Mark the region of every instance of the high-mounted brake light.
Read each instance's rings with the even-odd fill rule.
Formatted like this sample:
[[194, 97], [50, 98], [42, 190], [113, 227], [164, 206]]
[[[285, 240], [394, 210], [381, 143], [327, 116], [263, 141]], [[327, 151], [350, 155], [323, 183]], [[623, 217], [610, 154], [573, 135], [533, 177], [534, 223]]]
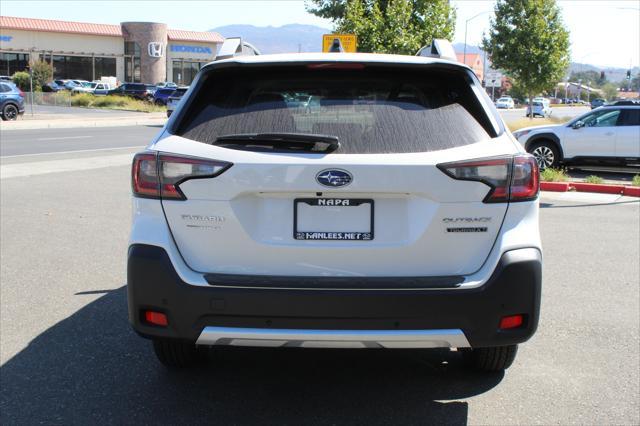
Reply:
[[491, 188], [483, 201], [487, 203], [528, 201], [537, 198], [539, 190], [539, 172], [537, 163], [532, 155], [527, 154], [510, 157], [505, 157], [482, 159], [443, 164], [437, 165], [444, 173], [457, 180], [465, 180], [482, 182]]
[[309, 69], [356, 69], [360, 70], [365, 68], [365, 65], [363, 63], [345, 62], [331, 62], [329, 63], [316, 63], [308, 64], [307, 67]]
[[182, 200], [187, 199], [178, 186], [182, 183], [191, 179], [216, 177], [231, 167], [231, 163], [200, 158], [166, 154], [140, 153], [135, 155], [132, 166], [132, 189], [134, 196], [148, 198], [156, 198]]

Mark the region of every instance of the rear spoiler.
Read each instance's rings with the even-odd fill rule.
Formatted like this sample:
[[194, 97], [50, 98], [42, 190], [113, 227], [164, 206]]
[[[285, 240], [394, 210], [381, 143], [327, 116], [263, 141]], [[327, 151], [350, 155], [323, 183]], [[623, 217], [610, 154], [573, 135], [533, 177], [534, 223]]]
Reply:
[[458, 62], [455, 51], [451, 42], [445, 39], [434, 39], [430, 45], [421, 48], [416, 54], [418, 56], [438, 58], [450, 60]]
[[241, 37], [233, 37], [225, 39], [216, 56], [215, 60], [228, 59], [237, 56], [244, 56], [261, 55], [260, 51], [253, 45], [245, 41], [243, 41]]

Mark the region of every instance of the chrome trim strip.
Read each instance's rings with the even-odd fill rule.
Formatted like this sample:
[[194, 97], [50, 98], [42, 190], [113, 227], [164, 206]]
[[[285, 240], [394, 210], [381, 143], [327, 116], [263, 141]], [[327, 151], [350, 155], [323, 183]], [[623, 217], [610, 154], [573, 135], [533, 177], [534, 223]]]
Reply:
[[463, 348], [471, 346], [463, 332], [459, 329], [411, 330], [328, 330], [306, 329], [270, 329], [223, 327], [208, 326], [204, 328], [196, 342], [197, 345], [261, 346], [266, 347], [358, 348]]

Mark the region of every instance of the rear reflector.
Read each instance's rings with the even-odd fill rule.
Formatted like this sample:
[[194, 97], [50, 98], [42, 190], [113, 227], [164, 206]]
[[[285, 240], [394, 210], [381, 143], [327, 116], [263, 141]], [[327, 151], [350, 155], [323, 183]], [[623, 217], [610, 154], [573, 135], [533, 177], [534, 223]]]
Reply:
[[534, 157], [528, 154], [514, 156], [482, 159], [442, 164], [437, 165], [442, 171], [454, 179], [482, 182], [491, 188], [483, 201], [487, 203], [493, 203], [523, 201], [528, 201], [537, 198], [539, 190], [539, 170]]
[[153, 311], [144, 311], [144, 316], [145, 322], [153, 325], [165, 327], [168, 326], [168, 321], [167, 317], [164, 313]]
[[212, 178], [219, 175], [233, 165], [227, 162], [185, 156], [150, 153], [140, 153], [135, 155], [132, 166], [132, 189], [134, 196], [149, 198], [157, 198], [181, 200], [187, 199], [179, 188], [180, 184], [188, 180], [198, 178]]
[[523, 315], [514, 315], [510, 316], [506, 316], [501, 318], [499, 328], [502, 329], [508, 329], [517, 328], [523, 325], [524, 321], [524, 319]]

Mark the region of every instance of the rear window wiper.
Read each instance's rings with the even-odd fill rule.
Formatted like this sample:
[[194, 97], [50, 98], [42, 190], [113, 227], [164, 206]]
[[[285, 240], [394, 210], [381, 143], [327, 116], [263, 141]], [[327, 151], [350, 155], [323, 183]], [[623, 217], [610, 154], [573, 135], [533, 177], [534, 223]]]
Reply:
[[244, 149], [256, 148], [260, 150], [276, 151], [280, 150], [293, 151], [318, 152], [332, 152], [336, 150], [340, 147], [339, 138], [335, 136], [327, 135], [299, 133], [247, 133], [243, 134], [233, 134], [218, 136], [212, 145], [231, 148]]

